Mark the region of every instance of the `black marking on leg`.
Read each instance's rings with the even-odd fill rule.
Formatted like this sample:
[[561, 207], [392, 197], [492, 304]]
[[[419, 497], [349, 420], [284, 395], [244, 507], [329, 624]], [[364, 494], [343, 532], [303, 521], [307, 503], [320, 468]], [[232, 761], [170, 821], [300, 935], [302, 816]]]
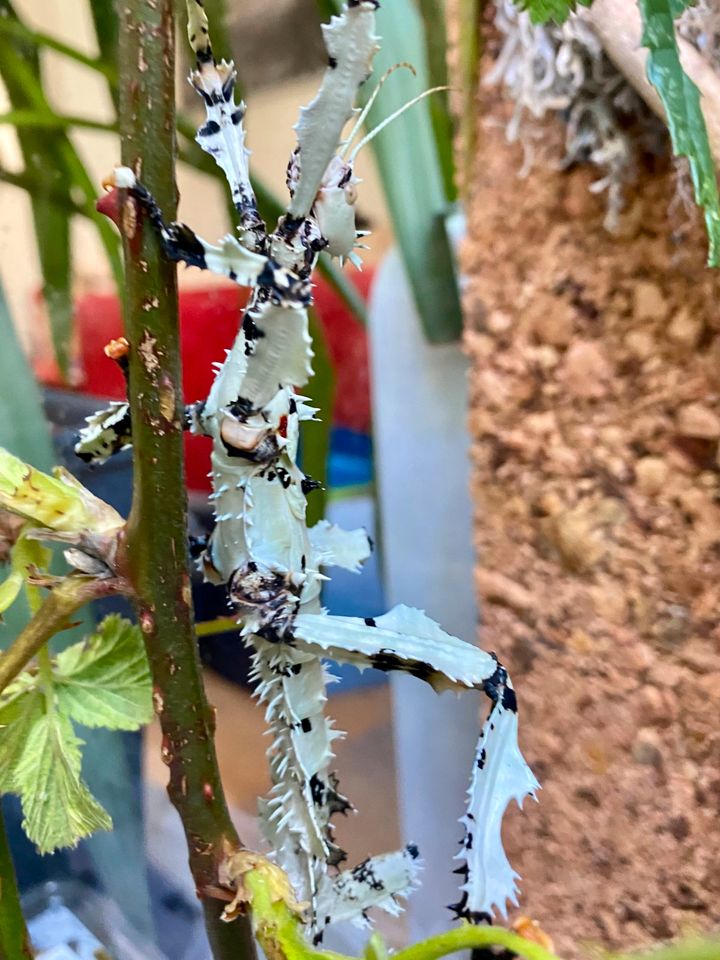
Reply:
[[504, 688], [502, 698], [502, 706], [506, 709], [514, 713], [517, 713], [517, 700], [515, 692], [512, 688], [506, 685]]
[[221, 129], [219, 124], [217, 121], [210, 119], [198, 129], [198, 137], [211, 137], [217, 135]]
[[353, 808], [352, 804], [339, 792], [339, 781], [335, 772], [330, 772], [328, 776], [327, 795], [327, 803], [330, 814], [341, 813], [344, 815]]
[[365, 617], [364, 620], [365, 625], [371, 627], [377, 627], [377, 623], [373, 617]]
[[[487, 696], [496, 704], [497, 704], [501, 696], [501, 691], [505, 686], [507, 682], [507, 670], [498, 662], [497, 668], [491, 677], [483, 681], [483, 689]], [[494, 653], [492, 655], [497, 660]]]
[[190, 535], [189, 540], [189, 551], [191, 559], [198, 559], [208, 546], [209, 540], [209, 535], [197, 536]]
[[[368, 657], [372, 667], [384, 672], [396, 671], [407, 673], [428, 683], [436, 672], [431, 665], [423, 661], [405, 659], [399, 656], [391, 648], [383, 648], [378, 653]], [[378, 626], [372, 618], [366, 618], [365, 623], [369, 626]]]
[[[459, 901], [453, 904], [448, 905], [448, 909], [454, 913], [456, 919], [464, 919], [474, 924], [479, 924], [484, 923], [492, 925], [492, 918], [490, 914], [484, 911], [474, 911], [468, 909], [468, 892], [464, 890]], [[468, 868], [460, 868], [453, 873], [461, 874]]]
[[324, 782], [319, 778], [317, 774], [313, 774], [310, 779], [309, 783], [312, 799], [314, 804], [319, 807], [323, 806], [325, 802], [327, 794], [327, 788]]
[[300, 727], [303, 733], [308, 733], [312, 731], [312, 721], [308, 718], [302, 718], [300, 722]]
[[277, 467], [277, 477], [281, 484], [284, 490], [286, 490], [292, 485], [293, 481], [291, 474], [283, 467]]
[[314, 490], [322, 488], [322, 484], [306, 474], [301, 481], [301, 487], [302, 493], [306, 496]]
[[327, 858], [328, 864], [332, 867], [339, 867], [339, 865], [348, 859], [347, 854], [344, 850], [335, 844], [331, 844]]
[[265, 332], [259, 328], [249, 313], [245, 313], [243, 320], [243, 332], [246, 338], [246, 340], [251, 341], [262, 338], [266, 336]]
[[239, 396], [229, 404], [227, 409], [236, 419], [242, 422], [247, 422], [248, 419], [259, 412], [248, 398]]
[[359, 864], [351, 871], [353, 879], [360, 883], [367, 885], [372, 891], [385, 891], [385, 883], [376, 875], [370, 857]]
[[171, 260], [185, 263], [189, 266], [195, 266], [203, 270], [207, 269], [204, 247], [192, 229], [180, 222], [172, 222], [160, 234], [166, 256]]

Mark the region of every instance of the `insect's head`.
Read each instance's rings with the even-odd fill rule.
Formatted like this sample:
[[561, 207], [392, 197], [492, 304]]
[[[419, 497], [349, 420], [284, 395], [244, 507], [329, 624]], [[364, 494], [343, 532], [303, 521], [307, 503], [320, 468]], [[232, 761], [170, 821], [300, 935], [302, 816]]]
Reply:
[[339, 156], [335, 156], [329, 164], [316, 198], [312, 211], [317, 222], [321, 235], [327, 242], [326, 250], [332, 256], [344, 259], [351, 257], [357, 238], [355, 218], [355, 205], [357, 198], [357, 179], [354, 174], [352, 163], [347, 162]]
[[[364, 246], [358, 243], [358, 238], [364, 235], [356, 230], [355, 205], [357, 198], [356, 184], [361, 181], [354, 174], [355, 161], [359, 153], [377, 134], [425, 96], [444, 88], [438, 87], [424, 92], [406, 103], [376, 126], [356, 143], [356, 139], [384, 83], [397, 68], [405, 67], [416, 73], [410, 64], [403, 62], [394, 65], [383, 75], [363, 108], [357, 116], [350, 132], [341, 145], [339, 152], [330, 162], [324, 175], [311, 212], [328, 253], [342, 260], [349, 259], [358, 267], [361, 261], [353, 249]], [[297, 176], [297, 158], [293, 158], [288, 173], [289, 187]]]

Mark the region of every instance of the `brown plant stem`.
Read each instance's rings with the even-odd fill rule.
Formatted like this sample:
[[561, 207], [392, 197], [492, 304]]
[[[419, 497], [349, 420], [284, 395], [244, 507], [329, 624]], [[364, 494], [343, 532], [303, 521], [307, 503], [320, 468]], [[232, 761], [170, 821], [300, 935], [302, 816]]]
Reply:
[[22, 911], [14, 867], [7, 839], [2, 809], [0, 807], [0, 960], [24, 960], [33, 956], [29, 938]]
[[[169, 769], [168, 795], [180, 815], [188, 844], [190, 867], [199, 894], [207, 898], [219, 887], [218, 866], [228, 851], [241, 847], [226, 805], [214, 747], [214, 712], [205, 695], [195, 637], [187, 543], [187, 507], [182, 444], [182, 394], [175, 266], [164, 257], [159, 239], [147, 223], [144, 227], [133, 198], [124, 194], [121, 203], [126, 274], [126, 333], [131, 346], [129, 375], [134, 457], [133, 501], [128, 526], [127, 569], [137, 597], [139, 621], [144, 634], [153, 677], [155, 703], [162, 730], [162, 757]], [[176, 206], [175, 169], [174, 0], [128, 0], [120, 5], [120, 119], [123, 163], [134, 170], [156, 197], [168, 220], [174, 217]], [[248, 918], [227, 925], [220, 920], [221, 902], [206, 898], [204, 915], [215, 960], [239, 960], [253, 955]]]
[[39, 609], [5, 653], [0, 654], [0, 693], [21, 672], [53, 635], [69, 626], [68, 620], [81, 607], [93, 600], [130, 591], [130, 584], [119, 578], [97, 579], [75, 578], [70, 577], [56, 586], [45, 599]]

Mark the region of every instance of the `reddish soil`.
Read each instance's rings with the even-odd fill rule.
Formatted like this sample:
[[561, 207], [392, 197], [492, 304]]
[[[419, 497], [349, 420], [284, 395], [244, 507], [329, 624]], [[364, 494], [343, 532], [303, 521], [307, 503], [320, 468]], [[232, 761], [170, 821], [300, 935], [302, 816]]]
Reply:
[[[513, 818], [508, 837], [512, 861], [523, 876], [522, 911], [539, 920], [565, 958], [586, 956], [589, 943], [624, 949], [720, 924], [720, 551], [720, 319], [717, 278], [706, 268], [704, 231], [671, 215], [675, 179], [667, 169], [644, 169], [630, 197], [621, 239], [603, 231], [604, 200], [587, 192], [593, 171], [558, 172], [549, 162], [537, 163], [527, 180], [516, 180], [522, 151], [506, 144], [500, 125], [506, 106], [496, 105], [482, 128], [464, 269], [468, 275], [466, 345], [473, 362], [470, 424], [473, 437], [478, 589], [483, 603], [482, 646], [498, 651], [511, 670], [520, 701], [523, 747], [543, 785], [539, 803]], [[560, 156], [559, 128], [550, 124], [545, 143]]]

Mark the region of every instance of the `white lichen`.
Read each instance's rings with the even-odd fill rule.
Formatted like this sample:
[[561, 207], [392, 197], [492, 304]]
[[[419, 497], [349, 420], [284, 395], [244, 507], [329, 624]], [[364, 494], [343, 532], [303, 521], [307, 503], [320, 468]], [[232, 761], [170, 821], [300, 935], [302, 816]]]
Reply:
[[639, 151], [661, 149], [663, 134], [661, 125], [605, 54], [599, 38], [582, 10], [570, 16], [564, 24], [534, 25], [526, 12], [519, 11], [510, 0], [498, 0], [494, 23], [502, 38], [502, 45], [495, 64], [484, 80], [487, 85], [502, 85], [516, 106], [506, 129], [508, 140], [521, 142], [525, 150], [525, 160], [521, 173], [526, 175], [533, 163], [533, 141], [540, 133], [528, 120], [540, 121], [551, 115], [558, 115], [566, 123], [565, 152], [560, 164], [565, 168], [577, 163], [591, 163], [602, 174], [591, 186], [591, 191], [607, 193], [606, 229], [616, 233], [625, 204], [626, 187], [634, 178]]

